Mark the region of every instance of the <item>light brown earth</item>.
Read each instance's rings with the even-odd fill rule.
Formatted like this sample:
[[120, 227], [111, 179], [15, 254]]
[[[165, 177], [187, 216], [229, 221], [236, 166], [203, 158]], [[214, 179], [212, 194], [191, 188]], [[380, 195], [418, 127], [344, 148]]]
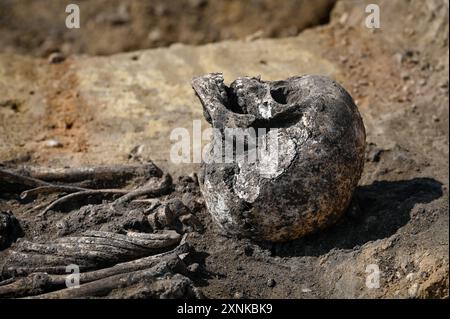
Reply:
[[[170, 161], [170, 133], [175, 126], [191, 129], [193, 120], [202, 119], [202, 110], [190, 86], [191, 77], [209, 72], [223, 72], [228, 83], [238, 76], [258, 74], [267, 81], [302, 74], [325, 74], [339, 81], [353, 96], [364, 119], [368, 145], [365, 169], [353, 202], [343, 219], [325, 231], [290, 243], [273, 245], [226, 238], [218, 234], [206, 211], [196, 212], [206, 226], [205, 233], [190, 236], [202, 270], [193, 278], [207, 298], [332, 298], [448, 298], [449, 273], [448, 194], [449, 183], [448, 166], [449, 135], [448, 126], [448, 1], [375, 1], [381, 8], [381, 29], [372, 30], [365, 27], [365, 1], [338, 1], [329, 24], [305, 30], [296, 37], [279, 39], [235, 40], [200, 46], [180, 45], [102, 57], [70, 56], [61, 64], [49, 64], [47, 60], [11, 54], [0, 54], [0, 162], [7, 167], [29, 164], [48, 166], [74, 166], [84, 164], [125, 163], [133, 160], [130, 151], [143, 144], [140, 157], [151, 160], [174, 176], [185, 175], [198, 169], [198, 164], [176, 165]], [[0, 199], [0, 210], [12, 209], [19, 220], [33, 221], [36, 217], [22, 211], [17, 201]], [[366, 267], [375, 264], [381, 271], [380, 287], [372, 290], [366, 287]], [[50, 138], [59, 141], [63, 147], [50, 148], [45, 145]]]
[[[304, 29], [328, 21], [330, 11], [336, 0], [283, 0], [282, 4], [275, 0], [154, 0], [150, 1], [132, 0], [88, 0], [80, 1], [62, 0], [58, 1], [48, 0], [2, 0], [0, 4], [0, 42], [2, 46], [1, 52], [19, 53], [45, 57], [52, 52], [59, 51], [66, 55], [73, 54], [108, 55], [121, 52], [165, 46], [175, 43], [200, 44], [232, 39], [267, 37], [282, 37], [295, 36]], [[67, 30], [65, 20], [68, 15], [65, 11], [67, 5], [72, 3], [78, 4], [80, 11], [80, 29]]]

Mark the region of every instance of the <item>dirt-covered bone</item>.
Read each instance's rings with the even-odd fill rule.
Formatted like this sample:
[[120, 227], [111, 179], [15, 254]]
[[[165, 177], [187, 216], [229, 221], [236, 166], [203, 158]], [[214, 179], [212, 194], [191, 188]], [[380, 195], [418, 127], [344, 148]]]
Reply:
[[[66, 194], [52, 202], [40, 212], [40, 216], [45, 216], [48, 211], [61, 209], [72, 210], [73, 205], [100, 202], [104, 200], [118, 199], [113, 204], [121, 205], [139, 197], [156, 197], [164, 195], [171, 191], [172, 179], [169, 174], [165, 174], [156, 166], [152, 162], [139, 165], [123, 165], [52, 169], [32, 167], [24, 167], [16, 170], [0, 169], [0, 190], [5, 189], [5, 192], [11, 193], [20, 192], [20, 198], [25, 199], [48, 194], [57, 193]], [[144, 184], [134, 189], [121, 188], [128, 185]]]
[[[25, 223], [25, 239], [19, 240], [1, 253], [0, 266], [0, 297], [72, 298], [101, 297], [142, 298], [146, 297], [163, 298], [177, 297], [182, 298], [197, 297], [201, 295], [193, 285], [192, 281], [182, 274], [188, 273], [183, 260], [193, 250], [186, 240], [187, 233], [201, 229], [189, 227], [189, 221], [181, 218], [186, 215], [192, 216], [198, 207], [196, 199], [182, 194], [199, 194], [198, 185], [191, 177], [181, 177], [175, 186], [172, 182], [172, 178], [151, 163], [138, 165], [100, 166], [72, 168], [38, 168], [0, 169], [0, 188], [6, 189], [6, 196], [20, 204], [33, 206], [26, 214], [36, 217], [33, 224]], [[13, 232], [21, 227], [11, 212], [1, 212], [0, 217], [0, 238], [8, 244], [18, 238]], [[80, 272], [80, 288], [76, 290], [66, 289], [67, 265], [78, 265]], [[157, 217], [154, 224], [148, 223], [152, 216]], [[35, 200], [44, 203], [34, 207]], [[14, 228], [15, 220], [19, 228]]]
[[[172, 265], [179, 265], [179, 256], [185, 254], [192, 252], [192, 247], [187, 243], [183, 241], [174, 249], [160, 254], [149, 256], [134, 260], [117, 264], [113, 266], [101, 269], [90, 271], [80, 273], [80, 285], [92, 282], [95, 282], [108, 277], [129, 273], [153, 267], [162, 261], [167, 262]], [[0, 297], [13, 297], [31, 296], [41, 294], [46, 291], [52, 291], [66, 288], [66, 282], [67, 274], [52, 274], [40, 272], [36, 272], [24, 277], [14, 278], [10, 278], [11, 280], [0, 283]]]
[[[324, 76], [309, 75], [293, 77], [286, 80], [269, 82], [252, 77], [245, 77], [235, 80], [229, 87], [225, 86], [222, 74], [216, 73], [194, 78], [192, 85], [203, 106], [205, 117], [211, 125], [223, 134], [214, 135], [208, 152], [209, 158], [213, 158], [215, 162], [203, 163], [200, 179], [201, 189], [210, 213], [226, 234], [253, 238], [257, 240], [282, 241], [295, 239], [330, 225], [340, 217], [348, 206], [363, 169], [365, 144], [365, 131], [362, 119], [352, 98], [339, 84]], [[230, 138], [226, 128], [253, 129], [259, 133], [253, 150], [249, 145], [242, 155], [254, 151], [258, 155], [256, 161], [250, 162], [247, 156], [236, 156], [232, 163], [225, 164], [224, 155], [215, 153]], [[267, 145], [259, 141], [277, 141], [277, 152], [262, 156]], [[262, 133], [257, 130], [263, 128], [267, 130]]]
[[181, 237], [178, 233], [169, 230], [151, 234], [130, 232], [126, 235], [99, 231], [89, 231], [77, 237], [61, 237], [50, 243], [35, 243], [27, 241], [21, 241], [9, 250], [2, 267], [2, 276], [7, 277], [27, 274], [35, 272], [60, 273], [65, 273], [65, 266], [72, 264], [76, 264], [84, 271], [108, 266], [161, 252], [175, 245], [180, 241]]

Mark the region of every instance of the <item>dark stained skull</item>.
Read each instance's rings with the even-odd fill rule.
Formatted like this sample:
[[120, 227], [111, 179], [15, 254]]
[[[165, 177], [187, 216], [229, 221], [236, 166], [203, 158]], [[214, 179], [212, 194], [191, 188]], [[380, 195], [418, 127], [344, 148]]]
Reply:
[[[203, 106], [206, 119], [219, 134], [214, 134], [208, 153], [210, 160], [203, 163], [200, 178], [201, 189], [209, 211], [222, 230], [228, 235], [252, 238], [256, 240], [283, 241], [292, 240], [319, 230], [335, 222], [347, 208], [363, 170], [365, 147], [365, 131], [362, 119], [352, 98], [339, 84], [324, 76], [309, 75], [293, 77], [286, 80], [269, 82], [252, 77], [237, 78], [229, 87], [225, 86], [222, 73], [215, 73], [194, 78], [192, 84]], [[227, 149], [227, 141], [237, 141], [236, 131], [244, 132], [244, 147], [238, 152], [232, 142], [234, 161], [227, 161], [219, 150]], [[248, 160], [249, 154], [256, 154], [256, 160]], [[249, 137], [254, 137], [254, 144]]]

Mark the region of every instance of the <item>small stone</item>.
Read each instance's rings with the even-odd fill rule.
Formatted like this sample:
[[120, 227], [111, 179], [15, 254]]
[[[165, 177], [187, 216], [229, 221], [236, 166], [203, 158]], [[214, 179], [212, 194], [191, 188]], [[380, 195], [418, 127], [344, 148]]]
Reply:
[[339, 23], [343, 25], [345, 25], [348, 19], [349, 15], [346, 11], [345, 13], [343, 13], [339, 19]]
[[270, 278], [267, 282], [267, 286], [270, 287], [274, 287], [276, 285], [276, 281], [275, 280], [271, 278], [271, 280]]
[[401, 64], [402, 64], [402, 63], [404, 60], [403, 55], [400, 53], [396, 53], [393, 57], [393, 59], [397, 62], [395, 63]]
[[203, 232], [204, 228], [202, 224], [198, 218], [195, 215], [191, 214], [186, 214], [188, 215], [183, 215], [179, 217], [180, 222], [184, 225], [188, 227], [192, 230], [198, 232]]
[[414, 283], [408, 290], [408, 293], [411, 298], [415, 298], [417, 296], [418, 288], [418, 283]]
[[263, 30], [259, 30], [245, 37], [245, 41], [248, 42], [252, 42], [256, 40], [261, 39], [263, 36], [264, 38], [264, 32]]
[[189, 176], [193, 181], [196, 185], [199, 185], [198, 178], [198, 176], [196, 172], [191, 172], [191, 174], [189, 174]]
[[449, 83], [447, 79], [446, 81], [443, 81], [440, 85], [440, 89], [445, 92], [448, 92], [449, 87]]
[[129, 5], [125, 3], [121, 3], [118, 8], [116, 12], [108, 16], [107, 19], [111, 24], [112, 25], [121, 25], [129, 23], [131, 19]]
[[348, 62], [348, 57], [346, 56], [340, 56], [339, 59], [340, 63], [345, 64]]
[[405, 81], [410, 79], [410, 75], [406, 72], [402, 72], [400, 75], [402, 80]]
[[58, 148], [63, 147], [63, 144], [59, 141], [56, 139], [49, 139], [44, 142], [45, 147], [52, 148]]
[[384, 151], [384, 150], [376, 146], [377, 145], [373, 143], [369, 143], [367, 148], [366, 151], [366, 159], [371, 162], [379, 162], [382, 154]]
[[408, 273], [406, 277], [407, 280], [412, 281], [414, 277], [415, 274], [413, 273]]
[[156, 208], [154, 213], [150, 214], [147, 218], [148, 222], [153, 229], [160, 229], [169, 226], [173, 221], [175, 217], [171, 210], [169, 209], [167, 205], [161, 205]]
[[420, 79], [418, 83], [419, 83], [420, 86], [425, 86], [427, 84], [427, 80], [422, 78], [423, 79]]
[[236, 299], [242, 299], [243, 297], [243, 293], [241, 292], [235, 292], [233, 297]]
[[130, 210], [130, 211], [126, 213], [126, 214], [121, 221], [121, 225], [123, 229], [132, 230], [136, 230], [140, 231], [145, 229], [145, 225], [146, 217], [141, 211], [137, 210]]
[[62, 53], [58, 52], [53, 52], [55, 53], [51, 53], [48, 58], [48, 62], [52, 64], [57, 64], [63, 62], [65, 59], [64, 55]]
[[195, 213], [196, 212], [200, 210], [202, 205], [198, 202], [196, 196], [194, 196], [191, 192], [188, 192], [184, 193], [181, 200], [182, 200], [182, 202], [190, 211]]
[[200, 267], [201, 266], [197, 263], [194, 263], [190, 265], [187, 268], [190, 272], [195, 273], [199, 271]]
[[171, 210], [172, 214], [176, 217], [183, 215], [189, 214], [190, 212], [189, 208], [185, 206], [183, 202], [178, 198], [171, 198], [167, 203], [168, 208]]
[[156, 29], [151, 30], [148, 35], [148, 39], [152, 42], [154, 42], [158, 41], [162, 39], [162, 33], [160, 29], [158, 28], [154, 28]]
[[[131, 149], [131, 150], [128, 155], [128, 159], [131, 159], [136, 160], [141, 159], [141, 157], [145, 148], [145, 147], [142, 143], [141, 145], [137, 145]], [[133, 56], [132, 59], [134, 58]]]

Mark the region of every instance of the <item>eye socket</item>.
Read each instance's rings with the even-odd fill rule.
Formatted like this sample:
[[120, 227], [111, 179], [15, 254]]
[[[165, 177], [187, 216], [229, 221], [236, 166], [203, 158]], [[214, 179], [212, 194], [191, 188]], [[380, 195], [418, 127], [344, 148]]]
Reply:
[[287, 95], [285, 91], [285, 88], [281, 87], [279, 88], [270, 90], [271, 97], [278, 103], [283, 104], [287, 104]]

